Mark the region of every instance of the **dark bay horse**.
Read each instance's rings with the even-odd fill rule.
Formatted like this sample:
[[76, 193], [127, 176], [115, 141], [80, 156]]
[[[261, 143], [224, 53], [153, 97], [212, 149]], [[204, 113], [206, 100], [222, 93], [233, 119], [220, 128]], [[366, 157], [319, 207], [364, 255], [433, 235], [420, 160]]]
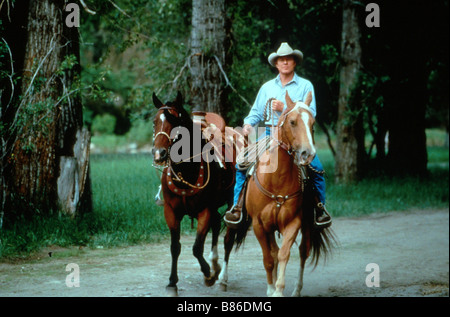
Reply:
[[[177, 288], [178, 277], [177, 272], [177, 263], [181, 248], [180, 239], [180, 223], [185, 215], [197, 219], [197, 229], [195, 241], [193, 247], [193, 255], [197, 258], [207, 286], [212, 286], [218, 278], [221, 270], [218, 260], [217, 244], [221, 225], [221, 217], [217, 209], [226, 203], [232, 203], [234, 180], [236, 151], [227, 149], [232, 159], [220, 161], [211, 159], [211, 147], [206, 146], [208, 140], [201, 134], [206, 122], [193, 120], [183, 107], [181, 94], [179, 92], [175, 101], [164, 104], [153, 93], [153, 103], [158, 110], [154, 118], [153, 157], [154, 164], [162, 168], [161, 184], [164, 201], [164, 216], [170, 231], [171, 239], [170, 249], [172, 257], [171, 272], [167, 288], [168, 294], [174, 296], [178, 295]], [[212, 262], [211, 267], [203, 257], [205, 239], [210, 228], [212, 232], [212, 244], [210, 258]], [[234, 241], [229, 240], [236, 235], [228, 229], [225, 240], [226, 256], [227, 261]], [[224, 122], [218, 115], [207, 113], [203, 118], [221, 119], [223, 123], [222, 129], [226, 130]]]
[[[260, 244], [263, 254], [263, 260], [267, 278], [267, 296], [283, 296], [283, 291], [285, 287], [285, 271], [290, 255], [290, 250], [300, 230], [303, 238], [299, 247], [300, 255], [300, 265], [299, 274], [293, 296], [299, 296], [303, 283], [303, 273], [306, 260], [312, 251], [316, 264], [321, 253], [325, 253], [330, 250], [333, 235], [330, 229], [318, 229], [314, 227], [312, 196], [308, 191], [310, 186], [305, 186], [306, 175], [302, 166], [309, 165], [316, 153], [313, 136], [314, 119], [309, 109], [309, 105], [312, 99], [310, 92], [306, 101], [294, 103], [286, 92], [287, 109], [283, 112], [273, 133], [270, 148], [263, 153], [249, 181], [245, 199], [245, 207], [250, 218], [240, 230], [246, 232], [250, 224], [253, 223], [253, 230]], [[275, 239], [275, 231], [281, 232], [283, 239], [280, 249]]]

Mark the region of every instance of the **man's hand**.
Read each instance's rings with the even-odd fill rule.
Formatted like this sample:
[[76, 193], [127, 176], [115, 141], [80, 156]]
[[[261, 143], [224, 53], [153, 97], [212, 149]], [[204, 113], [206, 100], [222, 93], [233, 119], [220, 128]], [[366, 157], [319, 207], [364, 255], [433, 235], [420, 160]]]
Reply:
[[272, 110], [275, 111], [282, 112], [284, 108], [284, 103], [282, 101], [278, 100], [277, 101], [276, 99], [272, 101]]
[[246, 136], [247, 136], [252, 132], [253, 128], [250, 124], [245, 124], [243, 128], [243, 135]]

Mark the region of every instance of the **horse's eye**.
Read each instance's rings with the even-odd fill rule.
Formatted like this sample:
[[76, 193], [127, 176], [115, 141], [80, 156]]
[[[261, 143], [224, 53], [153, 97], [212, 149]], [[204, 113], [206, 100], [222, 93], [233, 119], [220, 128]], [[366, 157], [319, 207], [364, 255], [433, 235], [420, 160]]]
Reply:
[[294, 126], [292, 127], [296, 126], [296, 121], [294, 120], [290, 120], [289, 122], [291, 126]]

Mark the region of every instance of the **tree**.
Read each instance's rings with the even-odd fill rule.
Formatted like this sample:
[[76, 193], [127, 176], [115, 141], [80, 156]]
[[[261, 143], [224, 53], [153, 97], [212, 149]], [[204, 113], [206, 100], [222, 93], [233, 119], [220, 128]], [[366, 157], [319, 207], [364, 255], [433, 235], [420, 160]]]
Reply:
[[[12, 69], [10, 78], [7, 103], [2, 103], [2, 137], [5, 141], [2, 146], [2, 163], [4, 179], [2, 191], [5, 195], [5, 203], [2, 209], [19, 214], [32, 214], [38, 211], [45, 213], [58, 210], [72, 215], [82, 209], [90, 209], [89, 152], [89, 132], [82, 127], [82, 108], [80, 94], [79, 36], [77, 27], [68, 28], [65, 23], [65, 7], [69, 1], [35, 0], [28, 0], [11, 9], [11, 14], [2, 11], [2, 17], [7, 15], [4, 40], [10, 53]], [[26, 29], [17, 33], [22, 26]]]
[[[385, 35], [383, 39], [386, 44], [385, 58], [383, 62], [388, 71], [390, 78], [384, 88], [385, 101], [388, 106], [387, 117], [387, 124], [389, 132], [389, 150], [386, 162], [386, 168], [392, 174], [423, 175], [427, 173], [427, 155], [425, 127], [425, 117], [427, 105], [430, 95], [427, 86], [431, 72], [438, 63], [443, 63], [447, 67], [445, 72], [448, 77], [448, 1], [438, 1], [430, 3], [421, 1], [396, 1], [395, 5], [388, 1], [384, 6], [384, 10], [390, 14], [384, 19], [383, 26]], [[448, 88], [439, 94], [448, 95]], [[414, 49], [419, 42], [422, 49]]]
[[361, 135], [362, 129], [361, 120], [360, 101], [356, 100], [354, 92], [358, 79], [361, 63], [360, 29], [358, 23], [358, 18], [355, 6], [351, 0], [343, 0], [341, 55], [342, 61], [340, 75], [340, 87], [338, 105], [338, 116], [336, 142], [336, 147], [338, 150], [335, 157], [336, 161], [335, 170], [336, 182], [340, 182], [347, 183], [356, 180], [358, 175], [358, 167], [360, 160], [358, 156], [359, 152], [360, 142], [358, 139]]
[[224, 88], [222, 84], [223, 70], [225, 63], [225, 41], [226, 37], [225, 24], [225, 0], [192, 0], [192, 28], [190, 41], [191, 51], [191, 57], [190, 66], [192, 86], [191, 87], [191, 103], [195, 110], [199, 110], [218, 113], [224, 116]]

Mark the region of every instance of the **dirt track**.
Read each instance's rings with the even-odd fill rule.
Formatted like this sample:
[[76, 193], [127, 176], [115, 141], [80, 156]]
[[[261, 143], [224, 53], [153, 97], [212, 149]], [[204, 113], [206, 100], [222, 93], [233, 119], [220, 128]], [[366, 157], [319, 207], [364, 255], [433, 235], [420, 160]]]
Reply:
[[[340, 243], [326, 264], [320, 263], [313, 272], [311, 266], [306, 268], [302, 296], [340, 297], [349, 296], [371, 297], [376, 296], [449, 296], [449, 209], [445, 210], [400, 212], [357, 218], [335, 218], [333, 227]], [[17, 263], [0, 263], [0, 296], [114, 296], [147, 297], [164, 296], [170, 268], [169, 243], [160, 244], [111, 249], [65, 249], [57, 248], [44, 250], [33, 260]], [[265, 297], [266, 285], [260, 247], [252, 233], [249, 233], [244, 247], [238, 253], [233, 252], [230, 263], [228, 292], [223, 293], [217, 285], [210, 288], [204, 287], [198, 263], [192, 254], [193, 237], [182, 237], [182, 251], [179, 261], [179, 295], [189, 297], [225, 296], [230, 297]], [[298, 249], [294, 244], [287, 270], [287, 282], [285, 295], [289, 296], [293, 289], [299, 264]], [[366, 265], [370, 263], [376, 263], [379, 267], [380, 287], [366, 287]], [[69, 273], [66, 269], [68, 263], [76, 263], [80, 270], [80, 287], [66, 287], [66, 278]], [[223, 258], [222, 246], [219, 257]], [[205, 250], [209, 250], [209, 240]]]

